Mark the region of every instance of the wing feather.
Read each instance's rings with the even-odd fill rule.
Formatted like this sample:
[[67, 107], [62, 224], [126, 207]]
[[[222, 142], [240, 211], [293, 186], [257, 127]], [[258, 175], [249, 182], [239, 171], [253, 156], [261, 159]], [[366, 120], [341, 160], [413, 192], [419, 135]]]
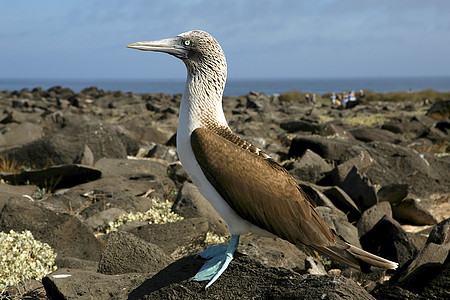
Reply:
[[295, 244], [301, 243], [307, 245], [313, 245], [319, 247], [336, 245], [336, 236], [314, 210], [315, 205], [311, 200], [305, 197], [294, 178], [281, 166], [271, 159], [246, 150], [206, 128], [198, 128], [191, 134], [191, 143], [194, 154], [201, 168], [210, 182], [229, 205], [237, 212], [239, 216], [268, 231]]

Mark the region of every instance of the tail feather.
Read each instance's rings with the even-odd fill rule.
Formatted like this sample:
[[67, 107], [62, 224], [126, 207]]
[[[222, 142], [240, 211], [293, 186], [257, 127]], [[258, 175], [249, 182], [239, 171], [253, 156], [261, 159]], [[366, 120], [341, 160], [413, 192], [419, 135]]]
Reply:
[[347, 265], [359, 270], [361, 270], [361, 266], [365, 264], [381, 268], [388, 269], [395, 269], [398, 267], [398, 263], [394, 262], [388, 260], [363, 250], [346, 242], [342, 241], [342, 243], [338, 243], [334, 246], [327, 246], [323, 247], [311, 246], [310, 247], [322, 254], [327, 256], [339, 262]]
[[391, 261], [370, 253], [347, 243], [350, 247], [346, 251], [353, 255], [356, 259], [364, 262], [370, 265], [381, 268], [388, 269], [397, 269], [398, 265], [398, 263]]

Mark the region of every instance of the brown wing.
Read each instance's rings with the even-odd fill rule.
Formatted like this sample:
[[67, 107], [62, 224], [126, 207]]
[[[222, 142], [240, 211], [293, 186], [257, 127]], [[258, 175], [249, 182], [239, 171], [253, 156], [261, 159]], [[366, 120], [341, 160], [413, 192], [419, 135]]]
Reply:
[[196, 158], [206, 177], [228, 204], [243, 218], [258, 226], [295, 244], [299, 243], [321, 247], [326, 246], [336, 245], [336, 237], [327, 225], [317, 214], [312, 203], [304, 197], [294, 178], [282, 167], [271, 159], [264, 158], [241, 148], [235, 144], [208, 129], [198, 128], [191, 134], [191, 145]]

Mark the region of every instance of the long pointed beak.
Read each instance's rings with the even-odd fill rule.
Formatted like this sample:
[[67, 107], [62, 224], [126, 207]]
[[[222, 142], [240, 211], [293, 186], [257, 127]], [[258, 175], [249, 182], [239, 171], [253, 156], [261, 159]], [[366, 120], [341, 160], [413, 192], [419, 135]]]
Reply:
[[132, 43], [126, 46], [130, 48], [146, 51], [162, 52], [170, 54], [182, 59], [187, 58], [188, 56], [189, 49], [186, 49], [182, 43], [180, 37], [171, 38], [154, 41], [145, 41]]

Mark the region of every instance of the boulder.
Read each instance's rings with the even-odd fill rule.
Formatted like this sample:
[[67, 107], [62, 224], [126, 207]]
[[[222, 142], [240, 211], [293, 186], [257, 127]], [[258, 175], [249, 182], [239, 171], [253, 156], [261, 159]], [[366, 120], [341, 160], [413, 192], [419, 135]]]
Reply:
[[155, 146], [151, 148], [145, 156], [146, 157], [150, 157], [157, 158], [165, 160], [169, 162], [174, 162], [179, 160], [178, 157], [176, 147], [157, 144]]
[[440, 245], [449, 245], [450, 243], [450, 218], [448, 218], [439, 223], [435, 226], [434, 227], [430, 233], [426, 242], [427, 244], [430, 243], [434, 243]]
[[441, 120], [450, 116], [450, 99], [448, 100], [438, 101], [434, 103], [433, 104], [428, 110], [426, 114], [428, 116], [432, 118], [437, 120]]
[[50, 299], [127, 299], [129, 294], [143, 283], [147, 278], [148, 274], [138, 274], [106, 275], [94, 271], [66, 268], [59, 268], [58, 270], [41, 279], [47, 294]]
[[43, 201], [42, 204], [51, 209], [58, 212], [64, 212], [69, 210], [78, 215], [85, 220], [93, 216], [97, 215], [97, 220], [99, 216], [98, 213], [105, 211], [111, 208], [117, 208], [129, 212], [144, 212], [148, 210], [152, 207], [151, 197], [164, 199], [165, 190], [168, 186], [164, 187], [164, 184], [170, 184], [171, 180], [132, 180], [118, 176], [106, 177], [87, 183], [78, 185], [67, 190], [58, 191]]
[[305, 265], [304, 265], [306, 254], [296, 246], [278, 237], [265, 237], [251, 234], [241, 236], [238, 251], [246, 255], [268, 267], [280, 267], [288, 269], [304, 269]]
[[449, 256], [450, 247], [429, 243], [418, 253], [407, 267], [399, 272], [392, 280], [401, 287], [416, 293], [421, 294], [421, 291], [442, 271], [444, 263]]
[[9, 130], [2, 135], [4, 140], [4, 142], [0, 144], [0, 150], [2, 146], [3, 147], [9, 147], [21, 145], [37, 140], [42, 137], [43, 133], [43, 128], [39, 125], [28, 122], [24, 122], [20, 124], [9, 125]]
[[81, 222], [77, 217], [71, 215], [54, 212], [26, 199], [22, 200], [10, 199], [4, 206], [0, 214], [0, 231], [8, 232], [12, 230], [19, 232], [26, 230], [31, 231], [35, 239], [49, 244], [54, 249], [58, 256], [69, 257], [95, 261], [99, 259], [103, 246], [94, 236], [92, 230]]
[[119, 216], [124, 214], [127, 212], [126, 211], [120, 208], [113, 207], [106, 210], [102, 211], [101, 211], [87, 218], [84, 222], [87, 225], [94, 229], [98, 227], [106, 225], [110, 222], [111, 222]]
[[74, 162], [86, 145], [92, 150], [94, 158], [97, 160], [103, 157], [118, 158], [126, 158], [127, 154], [127, 147], [122, 139], [125, 135], [121, 133], [118, 127], [105, 123], [104, 122], [89, 120], [80, 120], [81, 123], [72, 124], [72, 126], [67, 126], [54, 133], [49, 134], [39, 139], [20, 147], [8, 150], [8, 157], [22, 163], [32, 163], [33, 168], [42, 168], [49, 165], [66, 164], [70, 164]]
[[98, 272], [104, 274], [113, 275], [129, 273], [155, 273], [162, 269], [171, 263], [172, 261], [159, 247], [149, 242], [147, 242], [129, 233], [121, 231], [119, 232], [114, 232], [109, 235], [106, 249], [102, 254], [99, 263]]
[[363, 235], [360, 239], [361, 244], [364, 250], [392, 261], [398, 262], [400, 267], [408, 263], [410, 259], [414, 258], [418, 250], [414, 242], [413, 241], [397, 222], [390, 217], [385, 215], [381, 220], [377, 222], [373, 228]]
[[358, 154], [351, 158], [343, 162], [338, 165], [322, 179], [319, 183], [322, 185], [340, 185], [344, 181], [346, 177], [354, 166], [362, 173], [364, 173], [369, 169], [373, 162], [373, 160], [370, 155], [367, 151], [361, 150]]
[[320, 261], [319, 259], [311, 257], [312, 256], [307, 256], [305, 259], [305, 269], [308, 274], [315, 275], [327, 275], [327, 272], [326, 272], [324, 267]]
[[390, 204], [387, 202], [380, 202], [363, 212], [357, 224], [357, 227], [360, 238], [369, 231], [385, 216], [392, 218], [392, 212]]
[[407, 198], [398, 203], [392, 205], [392, 211], [395, 218], [402, 221], [410, 224], [421, 225], [434, 225], [438, 223], [436, 217], [433, 216], [424, 206], [420, 204], [420, 200], [413, 198]]
[[209, 223], [211, 230], [220, 235], [228, 235], [228, 227], [225, 222], [211, 205], [201, 194], [195, 186], [191, 183], [187, 182], [181, 187], [179, 191], [176, 199], [171, 209], [176, 213], [186, 218], [205, 218]]
[[185, 170], [182, 166], [180, 162], [179, 161], [177, 162], [171, 163], [167, 168], [167, 176], [174, 181], [177, 185], [179, 187], [184, 183], [189, 180], [189, 177]]
[[53, 191], [57, 189], [70, 187], [99, 179], [102, 174], [99, 170], [85, 166], [79, 165], [59, 165], [57, 166], [53, 166], [45, 169], [39, 170], [24, 171], [17, 174], [10, 174], [0, 173], [0, 178], [15, 185], [33, 184], [45, 189], [48, 191]]
[[147, 224], [136, 227], [127, 231], [142, 239], [156, 245], [168, 256], [176, 259], [181, 257], [181, 255], [187, 255], [199, 250], [202, 251], [206, 246], [204, 242], [209, 225], [205, 218], [189, 218], [178, 222], [161, 224]]
[[354, 137], [343, 127], [337, 124], [329, 123], [322, 125], [319, 130], [319, 135], [327, 137], [335, 137], [343, 139], [354, 140]]
[[294, 120], [292, 121], [288, 121], [282, 122], [280, 123], [280, 127], [290, 133], [301, 131], [315, 133], [319, 132], [321, 126], [317, 123], [310, 122], [302, 120]]
[[28, 185], [16, 186], [5, 183], [0, 182], [0, 213], [7, 201], [12, 198], [19, 199], [23, 201], [27, 198], [32, 197], [32, 196], [39, 188], [36, 186], [32, 185]]
[[401, 136], [384, 129], [378, 128], [363, 127], [359, 127], [359, 128], [350, 129], [349, 132], [358, 140], [365, 142], [372, 142], [377, 141], [394, 143], [401, 139]]
[[294, 162], [285, 165], [286, 168], [294, 177], [303, 181], [315, 183], [327, 172], [331, 171], [331, 167], [320, 156], [308, 149], [302, 157]]
[[352, 199], [340, 188], [335, 186], [328, 189], [324, 190], [323, 194], [329, 199], [330, 199], [334, 206], [346, 214], [349, 222], [353, 223], [359, 220], [361, 216], [361, 213], [359, 209]]
[[450, 276], [450, 255], [448, 255], [446, 260], [443, 265], [439, 273], [433, 274], [433, 278], [424, 286], [422, 290], [420, 294], [429, 299], [445, 299], [449, 296]]
[[88, 270], [96, 272], [98, 268], [98, 261], [93, 261], [87, 260], [71, 257], [57, 257], [55, 260], [55, 265], [59, 268], [57, 269], [64, 268], [70, 268], [75, 269]]
[[334, 160], [338, 160], [342, 153], [355, 144], [355, 141], [350, 141], [339, 139], [330, 139], [322, 137], [313, 137], [299, 136], [293, 139], [288, 153], [289, 157], [300, 157], [306, 152], [307, 148], [320, 156], [325, 159]]
[[348, 222], [347, 217], [343, 212], [335, 208], [334, 209], [329, 207], [323, 206], [316, 207], [316, 211], [320, 217], [324, 220], [331, 229], [335, 231], [338, 235], [343, 237], [346, 241], [355, 246], [362, 248], [359, 240], [358, 231], [355, 226], [354, 226]]
[[384, 123], [381, 127], [381, 129], [387, 130], [393, 133], [398, 134], [404, 134], [406, 131], [406, 129], [400, 124], [388, 122], [389, 123]]
[[375, 189], [372, 185], [367, 177], [359, 172], [356, 167], [353, 167], [347, 175], [344, 180], [339, 186], [342, 190], [346, 192], [356, 204], [361, 211], [363, 211], [375, 205], [378, 201]]
[[246, 97], [246, 109], [250, 109], [254, 110], [258, 112], [265, 112], [270, 111], [273, 109], [270, 104], [270, 100], [267, 96], [262, 93], [251, 91]]
[[366, 150], [374, 161], [364, 174], [369, 178], [371, 183], [383, 186], [391, 184], [408, 184], [410, 188], [411, 193], [421, 198], [425, 198], [434, 193], [447, 193], [448, 189], [446, 187], [450, 186], [450, 177], [446, 175], [450, 167], [450, 160], [427, 154], [418, 152], [401, 146], [388, 143], [376, 142], [349, 147], [344, 154], [340, 157], [340, 161], [344, 161], [357, 155], [362, 150]]
[[89, 147], [90, 146], [85, 145], [84, 148], [78, 155], [74, 161], [75, 164], [80, 164], [90, 166], [94, 165], [95, 160], [94, 155], [92, 151]]
[[192, 258], [178, 261], [161, 271], [129, 294], [129, 299], [139, 299], [146, 298], [151, 299], [172, 298], [177, 299], [181, 298], [202, 299], [277, 299], [319, 299], [325, 295], [331, 299], [347, 298], [352, 299], [374, 299], [370, 294], [352, 280], [341, 276], [327, 275], [323, 276], [313, 275], [302, 275], [283, 268], [269, 268], [247, 256], [237, 256], [230, 264], [228, 268], [214, 284], [208, 288], [206, 295], [204, 288], [206, 282], [197, 282], [189, 280], [202, 265], [202, 261], [197, 258], [198, 264], [192, 266]]
[[310, 198], [317, 206], [326, 206], [331, 208], [335, 208], [333, 204], [322, 192], [326, 189], [325, 188], [312, 184], [303, 182], [299, 182], [299, 186], [304, 193], [306, 193], [306, 196]]
[[435, 128], [440, 130], [444, 133], [446, 134], [450, 134], [450, 116], [449, 118], [443, 119], [436, 123]]
[[408, 195], [409, 189], [410, 189], [408, 184], [404, 183], [392, 183], [394, 184], [389, 184], [384, 186], [377, 192], [377, 196], [380, 203], [381, 202], [386, 201], [392, 204], [398, 203], [399, 202], [403, 200]]
[[94, 168], [101, 170], [103, 177], [116, 176], [121, 176], [127, 178], [138, 178], [136, 177], [144, 178], [147, 180], [165, 177], [167, 168], [168, 162], [164, 160], [154, 158], [140, 159], [130, 159], [124, 158], [120, 159], [114, 158], [102, 158], [95, 163]]
[[400, 299], [419, 300], [430, 300], [427, 298], [419, 295], [397, 286], [380, 285], [378, 288], [371, 292], [371, 296], [372, 295], [377, 299], [395, 299], [402, 300]]

